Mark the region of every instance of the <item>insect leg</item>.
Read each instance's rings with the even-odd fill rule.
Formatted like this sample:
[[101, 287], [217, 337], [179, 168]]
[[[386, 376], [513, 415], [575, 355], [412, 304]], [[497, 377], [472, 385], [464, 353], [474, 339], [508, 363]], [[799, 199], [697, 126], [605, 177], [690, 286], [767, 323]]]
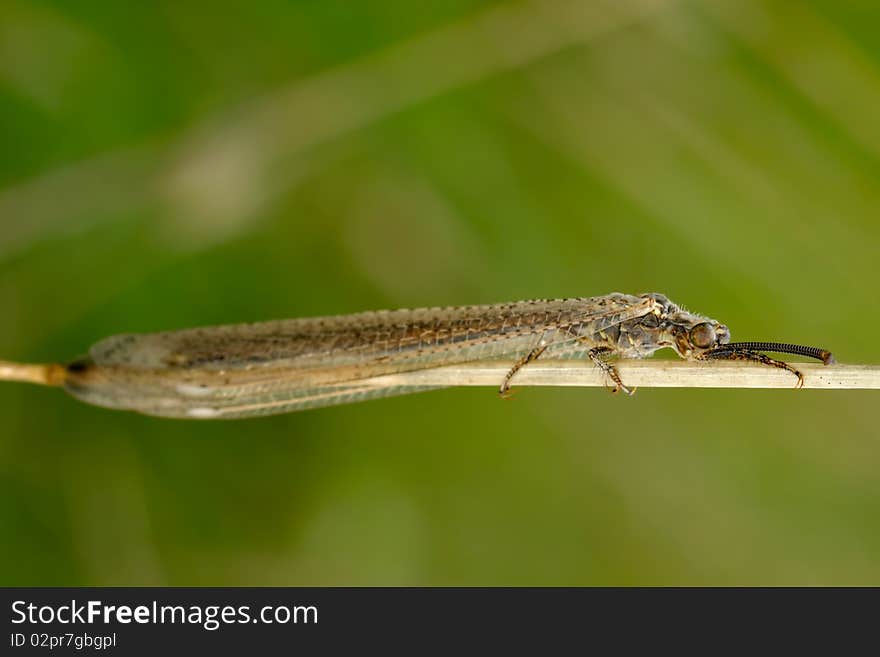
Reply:
[[612, 393], [616, 393], [622, 389], [626, 394], [631, 395], [636, 391], [624, 385], [616, 368], [607, 360], [607, 356], [615, 351], [611, 348], [606, 346], [594, 347], [588, 351], [589, 358], [614, 382], [615, 386], [611, 389]]
[[705, 359], [738, 360], [754, 362], [786, 370], [794, 374], [798, 379], [795, 388], [802, 388], [804, 384], [804, 379], [802, 373], [784, 361], [777, 360], [763, 354], [755, 351], [739, 349], [727, 350], [721, 348], [709, 353], [705, 354]]
[[547, 346], [543, 345], [533, 349], [514, 363], [512, 367], [505, 377], [499, 389], [499, 395], [503, 398], [509, 397], [510, 384], [512, 377], [525, 365], [535, 360], [546, 350]]

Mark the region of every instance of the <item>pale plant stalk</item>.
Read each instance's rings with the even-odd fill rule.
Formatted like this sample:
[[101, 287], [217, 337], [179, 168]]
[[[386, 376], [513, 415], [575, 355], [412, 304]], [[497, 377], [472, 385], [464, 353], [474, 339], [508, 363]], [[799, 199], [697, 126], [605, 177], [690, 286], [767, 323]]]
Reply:
[[[748, 362], [707, 362], [652, 359], [648, 360], [622, 360], [614, 363], [621, 376], [633, 388], [715, 388], [792, 389], [792, 376], [784, 370], [767, 368]], [[436, 387], [461, 386], [495, 386], [511, 367], [507, 362], [479, 362], [386, 376], [363, 381], [365, 385], [385, 386], [398, 385]], [[536, 361], [524, 367], [517, 375], [516, 386], [607, 387], [608, 383], [602, 372], [589, 362], [565, 360]], [[804, 389], [831, 390], [880, 389], [880, 365], [798, 363], [797, 367], [804, 375]]]
[[[488, 305], [393, 310], [109, 337], [92, 346], [88, 356], [65, 366], [0, 363], [0, 379], [58, 385], [77, 398], [96, 405], [176, 418], [237, 418], [280, 413], [459, 385], [496, 385], [502, 396], [508, 396], [511, 385], [602, 385], [631, 395], [638, 386], [855, 388], [876, 386], [876, 370], [869, 367], [838, 366], [828, 350], [776, 342], [730, 342], [730, 330], [718, 321], [683, 309], [658, 292], [636, 295], [613, 293], [596, 297], [540, 299]], [[823, 361], [824, 367], [788, 363], [769, 357], [765, 351], [803, 356]], [[645, 358], [662, 348], [672, 348], [685, 362], [627, 360]]]

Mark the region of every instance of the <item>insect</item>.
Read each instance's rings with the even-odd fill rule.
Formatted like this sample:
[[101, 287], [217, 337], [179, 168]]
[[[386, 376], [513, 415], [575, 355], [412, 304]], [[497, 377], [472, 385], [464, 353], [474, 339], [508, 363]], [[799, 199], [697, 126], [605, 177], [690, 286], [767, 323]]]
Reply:
[[771, 342], [730, 342], [729, 328], [712, 319], [686, 311], [659, 293], [633, 295], [615, 293], [589, 298], [541, 299], [489, 305], [365, 312], [356, 314], [219, 326], [146, 334], [126, 334], [106, 338], [92, 346], [87, 357], [65, 365], [31, 365], [0, 363], [0, 379], [21, 380], [60, 386], [79, 399], [100, 406], [137, 411], [149, 415], [186, 418], [235, 418], [279, 413], [430, 389], [423, 386], [376, 386], [365, 383], [372, 377], [489, 359], [509, 359], [512, 367], [499, 384], [499, 393], [506, 395], [520, 368], [539, 358], [588, 358], [605, 373], [613, 391], [633, 392], [622, 380], [613, 363], [614, 358], [645, 358], [661, 348], [673, 348], [684, 360], [744, 360], [784, 369], [797, 377], [796, 387], [803, 386], [803, 376], [795, 367], [765, 355], [765, 351], [802, 355], [833, 364], [833, 354], [823, 349]]

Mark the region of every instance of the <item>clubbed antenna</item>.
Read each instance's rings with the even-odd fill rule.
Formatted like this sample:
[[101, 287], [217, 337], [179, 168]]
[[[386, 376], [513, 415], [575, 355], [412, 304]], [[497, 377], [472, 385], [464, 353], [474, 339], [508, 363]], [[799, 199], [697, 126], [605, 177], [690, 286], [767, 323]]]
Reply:
[[826, 365], [835, 364], [836, 360], [830, 351], [824, 349], [784, 343], [764, 342], [739, 342], [723, 344], [711, 352], [721, 355], [724, 352], [737, 350], [760, 351], [765, 351], [798, 355], [813, 358], [821, 361]]

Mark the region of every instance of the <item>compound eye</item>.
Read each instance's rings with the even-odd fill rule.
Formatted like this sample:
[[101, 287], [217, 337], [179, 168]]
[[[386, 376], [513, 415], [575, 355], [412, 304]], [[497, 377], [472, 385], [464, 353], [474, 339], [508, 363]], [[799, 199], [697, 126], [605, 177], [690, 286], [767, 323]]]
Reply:
[[701, 323], [692, 328], [689, 335], [691, 343], [697, 348], [706, 349], [712, 347], [716, 341], [716, 332], [714, 327], [708, 323]]

